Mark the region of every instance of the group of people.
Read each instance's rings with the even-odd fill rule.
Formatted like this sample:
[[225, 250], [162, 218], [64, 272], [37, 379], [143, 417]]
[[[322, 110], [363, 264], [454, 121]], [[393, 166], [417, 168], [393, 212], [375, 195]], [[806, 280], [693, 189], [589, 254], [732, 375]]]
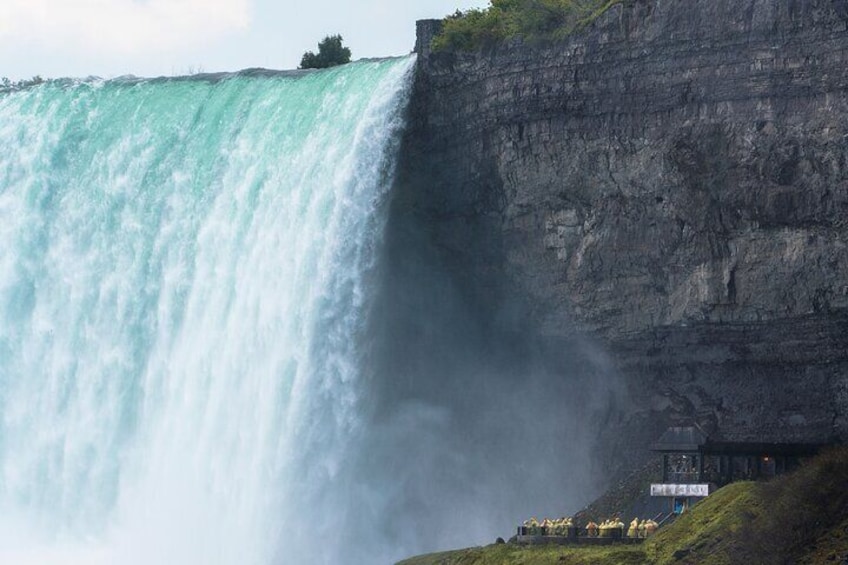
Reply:
[[524, 535], [539, 536], [568, 536], [570, 528], [574, 526], [572, 518], [567, 518], [553, 519], [545, 518], [540, 522], [534, 517], [523, 522], [523, 530], [527, 533]]
[[625, 525], [617, 518], [606, 520], [598, 524], [592, 521], [589, 522], [586, 527], [587, 536], [592, 537], [622, 537]]
[[[534, 517], [523, 522], [523, 526], [520, 530], [521, 535], [538, 536], [563, 536], [576, 535], [573, 518], [550, 519], [546, 518], [540, 522]], [[625, 525], [620, 518], [616, 517], [597, 524], [592, 520], [586, 525], [585, 532], [588, 537], [613, 537], [617, 538], [624, 537]], [[634, 518], [627, 529], [627, 538], [645, 538], [656, 532], [659, 527], [658, 523], [652, 519], [641, 520]]]
[[[586, 529], [588, 537], [624, 537], [625, 524], [617, 517], [612, 519], [603, 521], [599, 524], [590, 521]], [[645, 538], [656, 532], [660, 525], [656, 521], [649, 519], [640, 521], [638, 518], [634, 518], [627, 530], [627, 537], [632, 538]]]
[[659, 529], [659, 524], [655, 521], [651, 519], [638, 521], [638, 518], [634, 518], [628, 529], [628, 537], [641, 538], [645, 538], [655, 533]]

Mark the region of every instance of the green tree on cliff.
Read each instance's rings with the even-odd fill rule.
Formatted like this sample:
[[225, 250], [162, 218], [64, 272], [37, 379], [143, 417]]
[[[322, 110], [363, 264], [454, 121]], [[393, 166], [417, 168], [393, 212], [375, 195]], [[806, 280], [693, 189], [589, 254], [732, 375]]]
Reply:
[[343, 39], [339, 34], [325, 37], [318, 45], [318, 54], [308, 51], [303, 55], [299, 68], [302, 69], [317, 69], [326, 68], [349, 63], [351, 59], [351, 50], [343, 45]]

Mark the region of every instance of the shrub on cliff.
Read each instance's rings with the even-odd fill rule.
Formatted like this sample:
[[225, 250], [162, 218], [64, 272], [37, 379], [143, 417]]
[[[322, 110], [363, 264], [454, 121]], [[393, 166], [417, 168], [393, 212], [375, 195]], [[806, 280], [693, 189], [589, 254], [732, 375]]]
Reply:
[[308, 51], [303, 55], [299, 69], [317, 69], [326, 68], [349, 63], [351, 59], [351, 50], [343, 45], [343, 39], [341, 35], [332, 35], [324, 38], [318, 45], [318, 54]]
[[515, 37], [530, 41], [559, 39], [592, 22], [612, 6], [624, 0], [490, 0], [490, 6], [484, 10], [474, 9], [463, 12], [459, 11], [445, 18], [442, 33], [433, 40], [433, 50], [470, 50]]

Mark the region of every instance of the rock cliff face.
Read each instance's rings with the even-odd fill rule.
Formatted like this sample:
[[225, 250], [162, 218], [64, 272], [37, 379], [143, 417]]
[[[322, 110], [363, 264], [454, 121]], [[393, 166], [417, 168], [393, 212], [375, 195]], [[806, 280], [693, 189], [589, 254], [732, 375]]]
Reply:
[[637, 456], [669, 423], [694, 418], [711, 433], [730, 439], [756, 438], [777, 441], [825, 441], [848, 438], [848, 2], [841, 0], [636, 0], [614, 7], [589, 29], [555, 45], [508, 44], [474, 53], [430, 52], [429, 43], [440, 23], [418, 22], [418, 72], [390, 227], [419, 225], [422, 240], [485, 327], [519, 328], [550, 350], [590, 335], [612, 359], [614, 371], [623, 378], [621, 399], [606, 416], [606, 452]]

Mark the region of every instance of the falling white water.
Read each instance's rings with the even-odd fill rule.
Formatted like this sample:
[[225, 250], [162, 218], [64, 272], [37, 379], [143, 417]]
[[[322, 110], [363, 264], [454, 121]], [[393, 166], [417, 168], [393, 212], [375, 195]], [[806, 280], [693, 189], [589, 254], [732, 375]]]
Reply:
[[47, 84], [0, 97], [0, 563], [244, 564], [333, 562], [339, 551], [316, 542], [338, 525], [330, 518], [342, 502], [332, 486], [360, 432], [362, 330], [370, 297], [368, 275], [373, 266], [413, 62], [412, 58], [362, 62], [327, 71], [300, 74]]

